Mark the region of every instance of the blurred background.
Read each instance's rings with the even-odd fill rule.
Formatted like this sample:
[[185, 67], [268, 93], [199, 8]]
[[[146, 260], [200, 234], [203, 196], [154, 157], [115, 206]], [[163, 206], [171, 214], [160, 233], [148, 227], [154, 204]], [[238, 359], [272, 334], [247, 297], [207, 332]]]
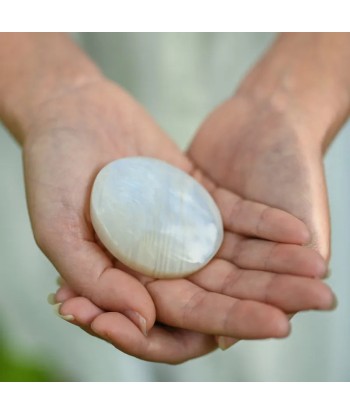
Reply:
[[[350, 282], [349, 277], [350, 213], [350, 124], [346, 124], [325, 159], [332, 219], [332, 252], [330, 284], [338, 296], [339, 306], [334, 312], [310, 312], [297, 315], [293, 320], [293, 330], [289, 339], [241, 342], [226, 352], [217, 351], [205, 357], [174, 367], [169, 365], [144, 362], [126, 355], [55, 316], [46, 299], [48, 294], [56, 291], [56, 271], [36, 246], [32, 235], [26, 207], [20, 149], [5, 130], [0, 127], [0, 353], [0, 381], [250, 381], [350, 381]], [[121, 84], [132, 93], [183, 148], [187, 146], [198, 126], [211, 109], [230, 95], [250, 67], [270, 45], [276, 35], [269, 33], [202, 34], [198, 33], [122, 34], [86, 33], [71, 35], [100, 66], [107, 76]]]

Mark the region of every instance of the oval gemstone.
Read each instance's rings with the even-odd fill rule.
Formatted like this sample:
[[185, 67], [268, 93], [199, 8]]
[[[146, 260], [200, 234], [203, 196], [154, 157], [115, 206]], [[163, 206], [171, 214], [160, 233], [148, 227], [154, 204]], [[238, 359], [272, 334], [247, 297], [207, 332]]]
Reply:
[[119, 159], [108, 164], [98, 173], [93, 186], [91, 198], [91, 217], [94, 228], [101, 241], [111, 254], [129, 267], [146, 275], [157, 278], [177, 278], [191, 274], [206, 265], [218, 251], [223, 239], [223, 226], [220, 213], [213, 199], [203, 186], [183, 171], [157, 159], [142, 157], [132, 157]]

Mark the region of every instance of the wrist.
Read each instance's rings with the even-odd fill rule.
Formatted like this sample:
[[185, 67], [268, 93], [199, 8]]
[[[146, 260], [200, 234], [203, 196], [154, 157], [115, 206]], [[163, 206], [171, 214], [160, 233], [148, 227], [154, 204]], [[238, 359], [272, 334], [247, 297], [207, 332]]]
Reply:
[[[293, 34], [282, 36], [265, 56], [248, 75], [238, 90], [237, 95], [248, 99], [256, 108], [267, 107], [274, 113], [285, 117], [294, 127], [300, 137], [304, 137], [307, 143], [324, 151], [348, 117], [350, 113], [350, 78], [348, 69], [350, 65], [350, 36], [347, 40], [346, 47], [341, 43], [346, 39], [329, 39], [326, 34]], [[339, 54], [334, 52], [337, 47]], [[343, 54], [342, 59], [338, 56]]]
[[49, 34], [27, 34], [17, 33], [0, 35], [0, 60], [5, 63], [0, 69], [0, 119], [19, 142], [23, 142], [31, 124], [42, 106], [48, 101], [103, 78], [99, 70], [81, 50], [65, 35], [55, 33]]

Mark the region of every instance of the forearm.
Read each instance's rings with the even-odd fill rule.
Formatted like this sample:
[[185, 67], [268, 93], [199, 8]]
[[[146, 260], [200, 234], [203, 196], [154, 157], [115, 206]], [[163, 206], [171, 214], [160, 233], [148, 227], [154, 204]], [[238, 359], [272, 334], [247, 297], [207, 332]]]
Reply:
[[84, 53], [71, 41], [67, 35], [56, 33], [1, 33], [0, 38], [0, 119], [21, 143], [39, 106], [49, 99], [64, 93], [68, 90], [80, 87], [101, 77], [100, 72]]
[[261, 61], [257, 64], [244, 81], [238, 91], [238, 95], [249, 96], [257, 105], [269, 103], [272, 109], [291, 117], [292, 121], [300, 131], [301, 135], [307, 136], [309, 140], [324, 149], [326, 148], [335, 134], [350, 114], [350, 33], [292, 33], [290, 34], [282, 34]]

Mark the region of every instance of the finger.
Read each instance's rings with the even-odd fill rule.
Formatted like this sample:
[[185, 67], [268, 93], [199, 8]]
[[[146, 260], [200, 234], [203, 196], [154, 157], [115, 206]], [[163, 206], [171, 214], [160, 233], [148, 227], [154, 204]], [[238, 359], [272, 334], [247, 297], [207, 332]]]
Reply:
[[170, 330], [158, 326], [154, 326], [147, 337], [144, 337], [131, 321], [127, 319], [124, 315], [114, 312], [100, 314], [91, 324], [91, 329], [99, 336], [107, 340], [120, 350], [126, 353], [147, 361], [160, 362], [175, 364], [180, 363], [193, 358], [201, 356], [215, 349], [217, 346], [213, 337], [185, 330]]
[[163, 281], [165, 280], [160, 280], [149, 283], [147, 287], [156, 305], [158, 321], [168, 325], [214, 335], [221, 335], [243, 339], [256, 339], [287, 336], [289, 332], [289, 321], [283, 312], [269, 305], [253, 301], [244, 301], [213, 292], [207, 292], [190, 281], [185, 279]]
[[155, 319], [155, 310], [153, 302], [146, 289], [136, 278], [124, 271], [114, 268], [111, 261], [94, 241], [75, 239], [71, 236], [65, 236], [61, 232], [58, 236], [52, 237], [45, 243], [47, 255], [52, 261], [63, 278], [76, 293], [89, 299], [100, 308], [125, 313], [139, 328], [145, 334], [153, 326]]
[[219, 348], [224, 351], [225, 350], [237, 343], [240, 340], [231, 337], [223, 336], [215, 336], [216, 343], [217, 343]]
[[143, 336], [132, 322], [120, 313], [105, 312], [86, 298], [74, 296], [70, 298], [62, 304], [59, 310], [60, 314], [64, 316], [67, 315], [75, 317], [70, 322], [78, 326], [87, 332], [108, 342], [126, 353], [145, 360], [169, 363], [180, 363], [189, 359], [203, 355], [213, 350], [217, 347], [216, 343], [213, 337], [185, 330], [171, 329], [167, 329], [160, 327], [153, 327], [151, 331], [147, 337]]
[[63, 284], [61, 288], [59, 288], [55, 295], [55, 299], [57, 303], [62, 303], [66, 301], [71, 298], [77, 297], [78, 296], [76, 292], [70, 288], [67, 284]]
[[89, 300], [83, 297], [76, 296], [68, 299], [60, 306], [59, 313], [63, 315], [70, 315], [74, 317], [73, 323], [85, 329], [90, 329], [91, 324], [96, 317], [104, 313], [102, 309], [98, 307]]
[[290, 214], [282, 210], [259, 203], [243, 199], [231, 192], [221, 188], [217, 188], [213, 193], [213, 197], [219, 208], [223, 218], [224, 226], [226, 230], [244, 235], [280, 242], [295, 244], [305, 244], [309, 242], [311, 236], [306, 226], [302, 221]]
[[218, 258], [226, 260], [241, 268], [297, 275], [320, 278], [326, 274], [326, 266], [325, 262], [319, 253], [310, 248], [289, 244], [285, 244], [256, 239], [249, 239], [229, 232], [225, 232], [223, 243], [217, 255]]
[[[90, 326], [94, 319], [100, 315], [105, 311], [99, 308], [89, 300], [83, 297], [81, 297], [74, 295], [69, 298], [62, 304], [57, 308], [57, 314], [65, 320], [70, 322], [70, 323], [79, 327], [89, 334], [95, 337], [99, 337], [92, 331]], [[59, 293], [56, 293], [56, 297], [59, 297]], [[69, 318], [67, 319], [67, 315]]]
[[287, 313], [292, 313], [304, 310], [328, 310], [332, 308], [335, 300], [331, 289], [321, 281], [297, 276], [278, 274], [267, 272], [241, 269], [223, 260], [215, 259], [209, 265], [190, 277], [190, 280], [205, 290], [220, 293], [235, 298], [246, 300], [248, 299], [266, 303], [272, 305], [281, 309]]

